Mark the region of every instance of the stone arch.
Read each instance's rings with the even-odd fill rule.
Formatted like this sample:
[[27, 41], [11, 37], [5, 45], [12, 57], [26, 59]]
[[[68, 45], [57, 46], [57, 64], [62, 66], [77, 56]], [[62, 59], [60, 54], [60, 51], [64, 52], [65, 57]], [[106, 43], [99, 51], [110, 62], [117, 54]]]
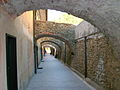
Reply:
[[[43, 37], [37, 40], [37, 41], [40, 45], [41, 47], [41, 42], [46, 41], [48, 41], [50, 43], [49, 41], [51, 41], [52, 45], [54, 42], [57, 44], [62, 48], [64, 47], [64, 42], [58, 39], [57, 39], [50, 37]], [[58, 45], [57, 47], [59, 48]], [[53, 42], [53, 43], [52, 44], [52, 42]], [[55, 45], [55, 44], [54, 43], [54, 45]]]
[[46, 9], [53, 9], [69, 13], [78, 17], [82, 18], [87, 21], [91, 23], [91, 24], [95, 26], [108, 37], [111, 43], [114, 47], [114, 49], [118, 52], [116, 53], [119, 57], [120, 49], [120, 27], [119, 29], [120, 23], [120, 13], [119, 11], [120, 1], [116, 0], [13, 0], [9, 0], [5, 2], [4, 1], [2, 2], [1, 0], [0, 6], [10, 14], [16, 16], [18, 16], [22, 14], [23, 12], [31, 10]]
[[46, 44], [42, 46], [47, 46], [51, 47], [55, 49], [55, 46], [54, 46], [50, 44]]
[[59, 47], [60, 51], [62, 49], [60, 45], [57, 43], [53, 41], [47, 40], [46, 41], [42, 41], [40, 45], [41, 45], [46, 42], [49, 42], [54, 44]]
[[62, 41], [67, 44], [71, 52], [73, 49], [71, 45], [73, 43], [69, 43], [71, 42], [65, 38], [62, 37], [62, 36], [54, 34], [49, 34], [51, 33], [47, 34], [49, 33], [42, 33], [40, 34], [35, 36], [36, 42], [39, 38], [46, 37], [50, 37], [61, 40]]
[[36, 36], [42, 33], [43, 34], [57, 35], [64, 38], [70, 42], [72, 48], [73, 47], [74, 47], [75, 31], [75, 28], [76, 26], [69, 24], [58, 23], [46, 21], [43, 21], [35, 20], [35, 34]]
[[56, 47], [50, 44], [47, 44], [43, 45], [43, 47], [48, 46], [54, 49], [56, 49]]
[[[33, 10], [44, 9], [52, 9], [60, 11], [69, 13], [75, 16], [82, 18], [87, 21], [96, 26], [96, 27], [102, 29], [100, 28], [107, 29], [106, 27], [108, 27], [107, 24], [112, 25], [110, 24], [116, 25], [115, 24], [111, 22], [106, 22], [112, 20], [113, 16], [115, 16], [114, 19], [116, 16], [116, 21], [118, 17], [118, 21], [119, 19], [119, 15], [116, 14], [119, 14], [119, 9], [118, 9], [120, 2], [117, 1], [119, 0], [117, 0], [113, 2], [119, 3], [119, 4], [111, 4], [113, 3], [112, 0], [110, 1], [103, 0], [99, 1], [93, 0], [92, 1], [80, 0], [73, 1], [73, 0], [43, 0], [45, 1], [41, 0], [23, 0], [17, 1], [19, 0], [14, 0], [14, 2], [9, 0], [10, 1], [5, 2], [1, 2], [0, 4], [2, 8], [8, 12], [8, 13], [13, 15], [18, 16], [27, 11]], [[110, 16], [112, 17], [109, 17]], [[97, 22], [99, 23], [96, 23]]]
[[43, 41], [40, 43], [41, 46], [45, 44], [49, 44], [54, 46], [56, 49], [56, 54], [58, 54], [61, 59], [62, 48], [59, 44], [53, 41], [47, 40]]
[[41, 47], [49, 47], [53, 49], [54, 49], [54, 56], [56, 53], [56, 47], [50, 44], [46, 44]]
[[65, 38], [71, 40], [69, 41], [73, 41], [75, 38], [75, 30], [76, 26], [71, 24], [59, 23], [52, 22], [48, 21], [42, 21], [36, 20], [34, 21], [35, 23], [35, 35], [42, 34], [40, 33], [54, 34], [59, 35]]
[[46, 45], [52, 46], [55, 47], [54, 49], [56, 53], [61, 51], [59, 47], [52, 43], [48, 42], [44, 42], [42, 45], [42, 47]]

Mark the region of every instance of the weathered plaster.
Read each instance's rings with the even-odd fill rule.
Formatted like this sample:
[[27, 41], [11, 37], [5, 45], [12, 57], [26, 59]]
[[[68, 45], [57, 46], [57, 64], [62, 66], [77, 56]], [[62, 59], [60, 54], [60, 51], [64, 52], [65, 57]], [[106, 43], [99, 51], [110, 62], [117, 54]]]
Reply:
[[77, 24], [77, 27], [75, 29], [75, 39], [76, 39], [87, 36], [91, 34], [99, 32], [99, 30], [92, 25], [86, 21], [81, 22], [78, 26]]

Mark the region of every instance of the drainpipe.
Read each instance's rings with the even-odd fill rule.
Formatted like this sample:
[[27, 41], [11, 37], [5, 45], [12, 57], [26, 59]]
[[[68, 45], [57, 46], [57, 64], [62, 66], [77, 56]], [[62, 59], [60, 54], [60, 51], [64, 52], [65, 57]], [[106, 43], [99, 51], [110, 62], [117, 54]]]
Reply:
[[43, 53], [42, 48], [42, 43], [40, 43], [40, 47], [41, 57], [41, 62], [43, 58], [43, 56], [42, 51]]
[[85, 54], [84, 52], [85, 56], [85, 62], [84, 60], [85, 66], [85, 70], [84, 75], [85, 73], [85, 78], [87, 78], [87, 37], [85, 37], [84, 40], [85, 50]]
[[35, 11], [33, 11], [33, 37], [34, 49], [34, 73], [37, 74], [37, 70], [36, 57], [36, 46], [35, 33], [35, 21], [34, 23], [35, 19]]
[[65, 58], [64, 63], [66, 63], [66, 42], [65, 45]]
[[43, 58], [43, 54], [42, 51], [43, 53], [42, 47], [41, 45], [41, 62]]

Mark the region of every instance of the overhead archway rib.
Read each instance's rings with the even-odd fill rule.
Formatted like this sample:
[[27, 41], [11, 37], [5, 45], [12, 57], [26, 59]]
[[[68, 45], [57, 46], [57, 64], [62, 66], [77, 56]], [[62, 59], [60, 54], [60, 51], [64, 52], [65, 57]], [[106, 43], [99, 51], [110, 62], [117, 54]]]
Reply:
[[119, 11], [120, 1], [118, 0], [7, 0], [6, 2], [3, 0], [0, 3], [1, 8], [3, 9], [11, 15], [15, 16], [19, 16], [20, 15], [26, 11], [32, 10], [47, 9], [53, 9], [69, 13], [78, 17], [82, 18], [87, 21], [94, 25], [95, 26], [108, 37], [111, 43], [114, 47], [114, 51], [115, 50], [118, 52], [114, 54], [119, 56], [117, 57], [120, 57], [119, 55], [120, 51], [120, 39], [119, 41], [120, 35], [120, 27], [119, 29], [120, 23], [120, 9]]
[[70, 42], [66, 39], [60, 36], [61, 35], [49, 34], [45, 33], [41, 33], [41, 34], [34, 36], [36, 37], [36, 41], [41, 38], [44, 37], [50, 37], [61, 40], [62, 41], [66, 43], [70, 49], [71, 51], [72, 49]]
[[60, 45], [57, 43], [53, 41], [47, 40], [43, 41], [39, 44], [41, 45], [46, 42], [49, 42], [54, 44], [58, 46], [60, 50], [62, 49]]

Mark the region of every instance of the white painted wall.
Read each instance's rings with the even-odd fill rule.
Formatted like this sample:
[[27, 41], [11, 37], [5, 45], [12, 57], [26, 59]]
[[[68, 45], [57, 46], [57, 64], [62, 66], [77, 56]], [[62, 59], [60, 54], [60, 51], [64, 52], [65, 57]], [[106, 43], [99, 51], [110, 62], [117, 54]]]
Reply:
[[5, 34], [7, 33], [16, 37], [17, 39], [17, 55], [18, 71], [18, 82], [19, 90], [25, 90], [25, 88], [28, 83], [28, 82], [32, 76], [34, 72], [33, 73], [34, 69], [34, 65], [33, 50], [33, 21], [32, 23], [33, 19], [33, 16], [32, 11], [28, 12], [27, 12], [23, 14], [17, 18], [15, 19], [5, 13], [6, 12], [0, 11], [0, 90], [7, 90], [7, 85], [6, 68], [6, 41]]

